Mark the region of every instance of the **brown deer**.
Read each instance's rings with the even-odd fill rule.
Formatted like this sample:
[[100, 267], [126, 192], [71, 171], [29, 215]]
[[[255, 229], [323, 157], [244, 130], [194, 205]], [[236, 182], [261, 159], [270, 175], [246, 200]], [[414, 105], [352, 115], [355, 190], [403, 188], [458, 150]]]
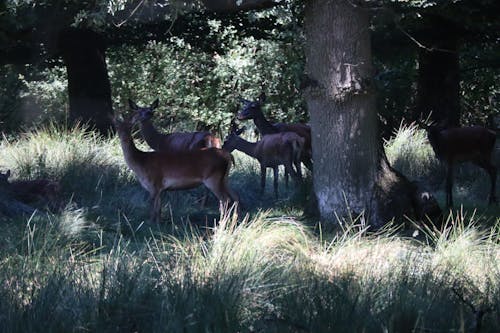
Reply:
[[[265, 188], [266, 174], [267, 167], [273, 168], [274, 178], [274, 192], [277, 199], [278, 195], [278, 169], [279, 165], [284, 165], [285, 169], [285, 179], [288, 187], [288, 174], [291, 174], [294, 179], [300, 182], [302, 177], [301, 171], [300, 160], [301, 152], [303, 148], [305, 140], [297, 134], [292, 132], [285, 132], [276, 134], [264, 135], [260, 141], [253, 143], [247, 141], [238, 136], [245, 130], [245, 127], [238, 129], [233, 129], [226, 139], [223, 145], [223, 149], [230, 153], [236, 149], [250, 156], [255, 158], [259, 161], [261, 170], [261, 192], [263, 193]], [[292, 166], [295, 165], [296, 171]]]
[[181, 151], [191, 150], [214, 147], [217, 148], [221, 148], [221, 141], [208, 132], [180, 132], [167, 134], [163, 134], [157, 131], [151, 120], [155, 110], [159, 104], [159, 99], [156, 99], [149, 107], [140, 107], [129, 98], [129, 107], [134, 111], [133, 122], [140, 122], [141, 133], [148, 145], [155, 151], [170, 151], [174, 150]]
[[445, 164], [446, 168], [446, 204], [449, 209], [453, 206], [452, 190], [453, 182], [453, 164], [461, 162], [471, 162], [483, 169], [489, 174], [491, 186], [489, 196], [489, 204], [496, 203], [496, 167], [492, 164], [491, 157], [495, 145], [496, 137], [496, 133], [486, 128], [478, 126], [450, 128], [446, 128], [434, 125], [429, 126], [418, 121], [418, 124], [426, 130], [429, 142], [431, 145], [437, 158]]
[[142, 187], [148, 191], [152, 200], [152, 222], [159, 224], [161, 217], [161, 191], [166, 190], [174, 190], [191, 189], [203, 184], [219, 199], [221, 212], [224, 205], [231, 201], [238, 202], [238, 196], [228, 187], [228, 177], [232, 162], [230, 154], [218, 148], [209, 148], [197, 150], [177, 151], [175, 149], [158, 152], [145, 152], [140, 150], [135, 146], [131, 133], [133, 122], [129, 119], [120, 120], [115, 116], [113, 122], [119, 137], [125, 160], [130, 169], [134, 172]]
[[8, 181], [11, 175], [11, 171], [9, 170], [5, 173], [0, 173], [0, 182], [4, 184], [16, 200], [27, 203], [42, 201], [53, 204], [57, 201], [57, 197], [60, 191], [60, 186], [59, 182], [47, 179], [23, 180]]
[[282, 123], [277, 123], [273, 124], [266, 119], [262, 111], [262, 105], [264, 104], [266, 97], [263, 92], [256, 101], [252, 101], [241, 99], [243, 106], [242, 110], [238, 113], [237, 118], [241, 120], [253, 119], [256, 126], [262, 136], [284, 132], [294, 132], [300, 136], [305, 140], [303, 149], [301, 155], [301, 160], [308, 169], [312, 171], [312, 155], [311, 134], [311, 130], [308, 125], [299, 123], [290, 124]]

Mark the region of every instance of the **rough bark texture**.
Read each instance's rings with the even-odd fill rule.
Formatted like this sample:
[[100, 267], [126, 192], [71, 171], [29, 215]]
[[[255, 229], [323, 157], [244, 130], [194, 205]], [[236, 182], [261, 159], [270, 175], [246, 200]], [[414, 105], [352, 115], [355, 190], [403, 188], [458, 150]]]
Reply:
[[379, 227], [392, 218], [398, 218], [404, 215], [421, 215], [426, 213], [416, 212], [420, 191], [402, 175], [391, 168], [385, 157], [377, 128], [377, 118], [374, 92], [372, 85], [372, 67], [368, 12], [347, 0], [312, 0], [307, 2], [305, 18], [306, 44], [306, 72], [308, 85], [305, 91], [306, 99], [310, 114], [314, 165], [313, 176], [313, 184], [321, 220], [336, 223], [336, 218], [364, 212], [369, 223], [375, 227]]
[[313, 185], [322, 219], [334, 222], [335, 214], [346, 215], [350, 211], [359, 213], [370, 207], [378, 165], [376, 113], [375, 109], [374, 94], [370, 87], [372, 74], [370, 39], [368, 28], [368, 13], [354, 6], [347, 1], [312, 0], [308, 2], [305, 17], [306, 43], [306, 73], [309, 79], [309, 87], [306, 92], [306, 98], [310, 114], [314, 162]]
[[77, 29], [67, 29], [62, 32], [60, 36], [59, 43], [63, 58], [67, 68], [68, 80], [69, 106], [70, 106], [69, 119], [72, 124], [79, 122], [88, 124], [102, 134], [107, 134], [111, 126], [110, 116], [112, 113], [111, 90], [105, 59], [105, 46], [102, 37], [93, 31]]
[[444, 20], [436, 18], [429, 20], [431, 28], [422, 32], [422, 41], [425, 47], [419, 48], [417, 92], [417, 97], [415, 113], [415, 119], [426, 119], [429, 115], [433, 121], [451, 126], [458, 126], [460, 114], [460, 77], [459, 54], [459, 37], [456, 29]]

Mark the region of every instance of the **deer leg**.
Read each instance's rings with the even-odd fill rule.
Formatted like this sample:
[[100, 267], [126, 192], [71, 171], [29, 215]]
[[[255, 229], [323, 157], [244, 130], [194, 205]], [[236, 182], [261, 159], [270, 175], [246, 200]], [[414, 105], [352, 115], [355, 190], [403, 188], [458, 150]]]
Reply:
[[205, 188], [204, 191], [201, 201], [201, 208], [205, 208], [206, 204], [208, 200], [209, 193], [208, 189]]
[[303, 150], [301, 157], [301, 161], [303, 162], [307, 169], [308, 169], [312, 172], [313, 171], [312, 152], [307, 152]]
[[273, 167], [273, 175], [274, 191], [276, 199], [278, 198], [278, 180], [279, 172], [278, 166], [274, 166], [276, 167]]
[[490, 190], [489, 200], [489, 204], [493, 204], [498, 202], [496, 196], [496, 182], [497, 170], [495, 166], [491, 165], [490, 168], [489, 172], [491, 185]]
[[446, 207], [448, 208], [452, 208], [453, 206], [452, 189], [453, 183], [452, 179], [453, 175], [453, 165], [450, 163], [448, 163], [446, 169], [446, 188], [445, 186], [446, 194]]
[[266, 177], [267, 168], [265, 166], [261, 165], [261, 194], [263, 194], [265, 189]]
[[297, 175], [300, 180], [302, 180], [302, 172], [301, 161], [299, 160], [295, 160], [294, 163], [295, 168]]
[[161, 220], [161, 191], [157, 191], [151, 195], [152, 199], [152, 208], [151, 221], [156, 224], [159, 224]]
[[285, 182], [285, 184], [287, 189], [288, 189], [289, 181], [289, 174], [290, 174], [289, 170], [285, 164], [284, 170]]
[[232, 200], [236, 202], [238, 201], [238, 196], [231, 190], [227, 184], [227, 179], [223, 178], [210, 178], [205, 181], [204, 184], [217, 198], [219, 201], [219, 209], [222, 214], [225, 210], [229, 205]]

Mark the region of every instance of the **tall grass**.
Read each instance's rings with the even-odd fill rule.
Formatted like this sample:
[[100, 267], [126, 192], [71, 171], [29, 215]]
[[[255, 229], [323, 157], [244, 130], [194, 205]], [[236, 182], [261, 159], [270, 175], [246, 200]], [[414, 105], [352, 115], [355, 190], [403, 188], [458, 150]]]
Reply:
[[[444, 230], [422, 229], [425, 236], [422, 241], [401, 236], [396, 228], [390, 227], [372, 235], [355, 221], [344, 221], [342, 230], [334, 234], [324, 234], [305, 226], [293, 216], [295, 207], [284, 200], [274, 201], [280, 208], [260, 211], [273, 195], [269, 187], [263, 199], [258, 196], [256, 163], [236, 154], [236, 167], [230, 183], [250, 205], [250, 215], [237, 217], [232, 210], [220, 217], [215, 204], [203, 211], [195, 207], [196, 197], [202, 192], [172, 193], [164, 197], [164, 219], [170, 223], [160, 228], [151, 228], [145, 223], [149, 207], [144, 193], [124, 163], [116, 140], [93, 137], [78, 130], [69, 133], [53, 128], [29, 133], [18, 142], [3, 140], [0, 155], [4, 168], [11, 168], [18, 177], [48, 176], [61, 179], [64, 194], [68, 197], [61, 209], [13, 219], [1, 218], [2, 232], [0, 247], [0, 332], [436, 332], [498, 332], [500, 321], [500, 218], [491, 219], [491, 227], [484, 226], [482, 217], [464, 212], [451, 216]], [[294, 195], [284, 190], [284, 199]]]
[[480, 231], [462, 217], [456, 217], [455, 223], [463, 225], [439, 234], [424, 244], [385, 232], [375, 235], [366, 235], [365, 230], [355, 229], [323, 242], [294, 220], [273, 219], [263, 215], [240, 221], [228, 213], [208, 235], [187, 230], [182, 238], [154, 233], [139, 240], [139, 234], [129, 238], [116, 234], [115, 238], [102, 239], [100, 246], [89, 249], [81, 238], [63, 236], [64, 225], [41, 220], [32, 221], [27, 225], [18, 254], [3, 255], [0, 273], [3, 282], [0, 287], [3, 332], [131, 331], [166, 332], [399, 332], [453, 331], [466, 332], [477, 325], [474, 311], [485, 310], [481, 332], [496, 332], [499, 324], [500, 286], [500, 246], [498, 242], [498, 223], [495, 229]]
[[[411, 179], [420, 179], [436, 173], [440, 169], [438, 160], [436, 159], [432, 148], [428, 142], [425, 130], [419, 129], [417, 125], [413, 123], [408, 125], [402, 124], [395, 132], [393, 137], [386, 141], [384, 145], [388, 159], [393, 166], [402, 172]], [[442, 176], [442, 171], [438, 176]]]

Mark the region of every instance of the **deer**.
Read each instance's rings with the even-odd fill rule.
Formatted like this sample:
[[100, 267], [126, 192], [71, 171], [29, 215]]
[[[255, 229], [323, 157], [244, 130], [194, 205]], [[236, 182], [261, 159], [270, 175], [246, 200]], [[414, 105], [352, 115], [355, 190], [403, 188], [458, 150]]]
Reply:
[[484, 170], [489, 174], [490, 182], [489, 204], [497, 203], [496, 193], [496, 175], [497, 171], [491, 160], [492, 153], [495, 146], [496, 136], [496, 132], [481, 126], [457, 127], [447, 128], [433, 124], [427, 125], [419, 121], [416, 122], [426, 130], [429, 143], [430, 143], [436, 156], [446, 167], [446, 208], [453, 208], [452, 185], [453, 187], [453, 168], [454, 164], [462, 162], [471, 162]]
[[115, 116], [112, 121], [118, 135], [126, 164], [134, 173], [140, 184], [149, 194], [152, 202], [151, 221], [159, 226], [161, 219], [161, 195], [162, 191], [191, 189], [203, 184], [218, 198], [221, 214], [225, 206], [232, 202], [237, 203], [239, 200], [238, 195], [228, 186], [228, 177], [232, 162], [231, 155], [224, 150], [212, 147], [196, 150], [189, 150], [181, 151], [174, 149], [159, 151], [141, 151], [135, 146], [131, 132], [134, 124], [132, 117], [121, 120]]
[[[302, 178], [300, 163], [300, 158], [305, 139], [293, 132], [286, 132], [274, 134], [264, 135], [261, 140], [253, 143], [245, 140], [239, 136], [246, 128], [244, 127], [240, 129], [233, 129], [224, 142], [222, 149], [230, 153], [236, 149], [258, 160], [260, 164], [261, 172], [261, 193], [265, 192], [266, 172], [268, 167], [273, 168], [274, 178], [274, 193], [276, 198], [278, 198], [278, 169], [279, 165], [284, 165], [286, 185], [288, 186], [288, 174], [291, 174], [296, 181], [300, 182]], [[293, 165], [297, 168], [294, 170]]]
[[265, 103], [266, 97], [265, 93], [261, 93], [257, 100], [253, 101], [242, 99], [239, 100], [244, 104], [242, 110], [238, 113], [237, 118], [240, 120], [244, 120], [253, 119], [255, 125], [262, 136], [284, 132], [293, 132], [305, 139], [304, 146], [301, 155], [301, 160], [308, 169], [312, 171], [312, 153], [311, 134], [311, 130], [309, 126], [305, 124], [299, 123], [288, 124], [284, 123], [277, 123], [273, 124], [266, 119], [262, 111], [262, 105]]
[[191, 150], [214, 147], [217, 148], [221, 148], [221, 140], [208, 132], [180, 132], [165, 134], [158, 132], [151, 120], [155, 111], [159, 105], [159, 99], [154, 100], [149, 107], [140, 107], [133, 101], [130, 99], [128, 100], [130, 108], [135, 112], [133, 119], [134, 122], [140, 123], [141, 134], [149, 146], [155, 151], [176, 150], [182, 151], [185, 150]]
[[46, 201], [49, 203], [55, 203], [60, 190], [60, 186], [59, 182], [42, 178], [41, 179], [27, 180], [21, 180], [9, 181], [12, 171], [8, 170], [4, 173], [0, 172], [0, 182], [12, 193], [13, 197], [20, 201], [27, 203], [30, 203], [38, 201]]

